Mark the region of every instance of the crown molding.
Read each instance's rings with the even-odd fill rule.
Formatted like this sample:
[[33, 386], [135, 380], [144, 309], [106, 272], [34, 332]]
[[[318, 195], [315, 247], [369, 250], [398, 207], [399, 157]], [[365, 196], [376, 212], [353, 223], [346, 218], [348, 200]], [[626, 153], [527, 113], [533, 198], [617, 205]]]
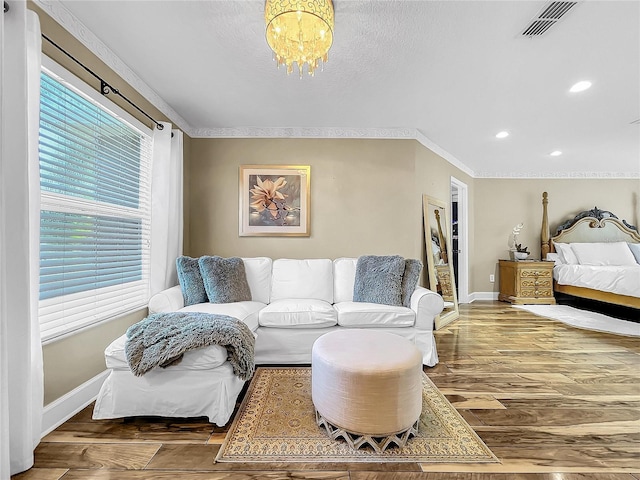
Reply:
[[43, 10], [94, 54], [153, 105], [182, 130], [188, 134], [192, 130], [191, 126], [128, 66], [58, 0], [34, 0], [35, 4]]
[[331, 127], [231, 127], [229, 128], [197, 128], [193, 130], [193, 138], [313, 138], [384, 139], [415, 139], [415, 129], [407, 128], [353, 128]]
[[476, 176], [473, 170], [460, 161], [454, 156], [431, 140], [417, 129], [415, 131], [415, 139], [422, 145], [443, 158], [451, 164], [473, 178]]
[[577, 172], [476, 172], [474, 178], [501, 179], [640, 179], [640, 172], [589, 172], [579, 171]]

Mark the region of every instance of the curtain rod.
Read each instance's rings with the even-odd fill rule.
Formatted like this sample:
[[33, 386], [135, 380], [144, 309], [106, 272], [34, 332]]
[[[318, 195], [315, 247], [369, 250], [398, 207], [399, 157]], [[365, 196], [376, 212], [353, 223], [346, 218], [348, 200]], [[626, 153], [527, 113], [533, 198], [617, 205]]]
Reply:
[[[119, 92], [119, 90], [115, 88], [78, 60], [44, 34], [41, 37], [51, 44], [79, 65], [91, 75], [100, 81], [100, 93], [105, 96], [111, 93], [118, 95], [155, 124], [159, 130], [163, 130], [165, 126], [155, 120], [149, 115], [125, 96]], [[5, 1], [5, 12], [8, 7]]]

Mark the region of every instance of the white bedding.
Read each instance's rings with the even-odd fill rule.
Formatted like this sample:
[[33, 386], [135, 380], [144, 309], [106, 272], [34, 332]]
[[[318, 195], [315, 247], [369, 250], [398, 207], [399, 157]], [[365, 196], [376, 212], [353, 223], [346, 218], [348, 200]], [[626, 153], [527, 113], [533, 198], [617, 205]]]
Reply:
[[623, 295], [636, 297], [640, 298], [640, 265], [628, 266], [599, 266], [567, 264], [555, 264], [553, 272], [554, 278], [559, 284], [576, 286]]

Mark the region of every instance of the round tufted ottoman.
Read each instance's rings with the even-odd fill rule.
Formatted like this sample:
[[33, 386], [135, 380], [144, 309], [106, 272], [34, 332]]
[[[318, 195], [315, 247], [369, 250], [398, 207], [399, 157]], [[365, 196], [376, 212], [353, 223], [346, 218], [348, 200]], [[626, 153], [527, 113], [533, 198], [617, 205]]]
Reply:
[[422, 407], [422, 356], [413, 343], [404, 338], [394, 334], [364, 329], [348, 329], [327, 333], [316, 340], [312, 349], [312, 397], [315, 408], [318, 425], [323, 426], [333, 439], [341, 437], [352, 447], [356, 449], [367, 443], [378, 452], [384, 451], [392, 442], [402, 448], [412, 435], [416, 434]]

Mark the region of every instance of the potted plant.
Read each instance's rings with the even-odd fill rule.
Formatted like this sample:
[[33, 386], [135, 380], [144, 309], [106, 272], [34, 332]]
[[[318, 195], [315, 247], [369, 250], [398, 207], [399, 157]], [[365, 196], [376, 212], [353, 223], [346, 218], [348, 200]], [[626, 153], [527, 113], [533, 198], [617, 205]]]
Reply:
[[529, 255], [528, 247], [523, 247], [522, 244], [517, 242], [517, 238], [524, 225], [522, 222], [513, 228], [510, 240], [510, 255], [512, 260], [522, 260], [526, 259]]

